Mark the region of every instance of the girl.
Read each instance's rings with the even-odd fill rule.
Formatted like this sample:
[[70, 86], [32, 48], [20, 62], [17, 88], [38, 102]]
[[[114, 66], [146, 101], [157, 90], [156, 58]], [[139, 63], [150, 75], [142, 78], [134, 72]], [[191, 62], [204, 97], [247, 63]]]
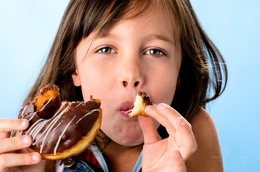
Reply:
[[[204, 32], [201, 27], [188, 0], [119, 0], [94, 1], [88, 0], [71, 0], [66, 10], [57, 34], [45, 64], [39, 76], [25, 101], [32, 100], [37, 94], [38, 90], [49, 83], [54, 83], [59, 86], [62, 100], [74, 101], [79, 100], [88, 100], [90, 95], [101, 100], [102, 113], [101, 138], [108, 140], [102, 151], [93, 145], [79, 156], [75, 157], [73, 163], [66, 163], [56, 162], [56, 167], [52, 166], [55, 162], [43, 161], [38, 153], [29, 153], [24, 149], [31, 144], [30, 136], [9, 137], [12, 130], [25, 130], [28, 126], [28, 121], [2, 119], [0, 127], [0, 142], [2, 146], [0, 150], [0, 171], [99, 171], [174, 171], [178, 172], [189, 171], [223, 171], [221, 155], [218, 139], [214, 123], [209, 115], [203, 108], [206, 103], [217, 98], [224, 90], [227, 78], [226, 66], [220, 53]], [[129, 118], [125, 106], [131, 106], [138, 91], [146, 91], [156, 106], [146, 106], [145, 111], [150, 117], [141, 117]]]

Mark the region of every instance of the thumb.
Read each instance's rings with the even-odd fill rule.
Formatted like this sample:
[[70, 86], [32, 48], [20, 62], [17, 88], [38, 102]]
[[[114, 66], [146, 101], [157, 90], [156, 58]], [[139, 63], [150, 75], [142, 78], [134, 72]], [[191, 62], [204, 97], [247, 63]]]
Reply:
[[145, 117], [140, 115], [138, 117], [140, 127], [141, 127], [144, 137], [144, 144], [152, 144], [159, 141], [160, 139], [161, 141], [161, 138], [157, 131], [157, 127], [156, 127], [154, 119], [148, 116], [149, 117]]
[[185, 162], [182, 157], [179, 151], [178, 152], [177, 150], [173, 152], [173, 159], [174, 171], [182, 172], [186, 172], [187, 170], [185, 164]]

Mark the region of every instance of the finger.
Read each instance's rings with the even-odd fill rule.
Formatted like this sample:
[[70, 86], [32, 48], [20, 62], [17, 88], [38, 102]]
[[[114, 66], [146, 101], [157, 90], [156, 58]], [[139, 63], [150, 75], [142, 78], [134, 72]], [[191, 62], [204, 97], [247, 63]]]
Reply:
[[158, 133], [157, 131], [157, 127], [155, 125], [155, 121], [150, 117], [148, 117], [138, 116], [140, 126], [143, 132], [144, 138], [144, 144], [151, 144], [156, 142], [160, 140], [161, 140], [161, 138]]
[[168, 124], [169, 122], [167, 118], [165, 118], [165, 116], [161, 114], [162, 113], [158, 111], [157, 104], [156, 106], [152, 105], [147, 105], [144, 110], [145, 113], [149, 116], [153, 118], [158, 121], [158, 122], [164, 126]]
[[161, 103], [157, 105], [156, 108], [151, 106], [146, 108], [145, 109], [145, 113], [146, 113], [150, 116], [154, 118], [161, 124], [164, 126], [169, 134], [174, 137], [175, 136], [176, 128], [176, 119], [177, 121], [178, 117], [182, 117], [181, 116], [178, 112], [168, 105], [164, 103]]
[[1, 154], [0, 157], [0, 167], [3, 168], [18, 166], [28, 165], [32, 165], [40, 162], [41, 158], [41, 155], [39, 153], [35, 152], [34, 153], [30, 153], [20, 154], [15, 153]]
[[148, 115], [154, 118], [164, 126], [169, 134], [169, 139], [170, 139], [168, 147], [175, 148], [177, 147], [180, 152], [181, 152], [182, 156], [185, 160], [197, 149], [195, 138], [192, 131], [191, 126], [188, 121], [181, 116], [178, 112], [168, 105], [163, 103], [161, 103], [156, 106], [157, 110], [153, 110], [156, 108], [151, 106], [146, 109], [148, 112], [145, 111]]
[[186, 169], [185, 163], [180, 153], [181, 152], [175, 151], [173, 153], [173, 162], [174, 170], [172, 171], [177, 172], [184, 172], [188, 171]]
[[180, 147], [180, 151], [184, 160], [187, 160], [190, 155], [196, 151], [197, 147], [197, 145], [196, 140], [191, 128], [190, 124], [182, 117], [180, 117], [177, 121], [177, 127], [176, 142]]
[[26, 135], [21, 136], [8, 138], [2, 138], [1, 140], [0, 153], [4, 153], [16, 150], [18, 150], [29, 147], [30, 146], [32, 141], [30, 136]]
[[24, 119], [0, 119], [0, 138], [3, 138], [8, 137], [8, 133], [9, 135], [11, 131], [16, 130], [25, 130], [29, 125], [29, 121]]

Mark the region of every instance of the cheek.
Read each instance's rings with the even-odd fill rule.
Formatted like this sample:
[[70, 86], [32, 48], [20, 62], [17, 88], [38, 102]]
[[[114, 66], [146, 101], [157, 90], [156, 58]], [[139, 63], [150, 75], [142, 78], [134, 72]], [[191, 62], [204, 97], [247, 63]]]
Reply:
[[[157, 103], [165, 103], [170, 105], [173, 99], [176, 88], [174, 85], [170, 85], [162, 87], [159, 89], [162, 90], [155, 95], [157, 98], [158, 96]], [[175, 81], [174, 84], [176, 83]]]
[[149, 88], [151, 89], [150, 93], [152, 97], [151, 98], [152, 102], [153, 100], [155, 104], [162, 103], [171, 104], [172, 101], [175, 93], [177, 81], [178, 76], [177, 72], [171, 72], [174, 70], [167, 70], [168, 76], [167, 74], [166, 76], [164, 71], [164, 75], [160, 75], [155, 78], [152, 79], [153, 87], [154, 88]]
[[109, 87], [107, 83], [109, 83], [108, 78], [109, 77], [105, 77], [104, 72], [101, 71], [103, 70], [96, 70], [98, 69], [94, 67], [96, 66], [90, 65], [86, 65], [83, 67], [84, 66], [78, 68], [79, 70], [80, 79], [81, 83], [82, 91], [84, 99], [89, 99], [90, 95], [91, 95], [95, 98], [102, 99], [102, 100], [104, 99], [104, 95], [106, 95], [107, 89]]
[[179, 51], [176, 51], [176, 54], [172, 53], [173, 55], [167, 58], [163, 59], [156, 64], [156, 70], [150, 70], [149, 73], [149, 82], [148, 84], [150, 88], [149, 88], [148, 92], [151, 97], [151, 99], [155, 104], [162, 103], [171, 104], [174, 96], [178, 79], [181, 59]]

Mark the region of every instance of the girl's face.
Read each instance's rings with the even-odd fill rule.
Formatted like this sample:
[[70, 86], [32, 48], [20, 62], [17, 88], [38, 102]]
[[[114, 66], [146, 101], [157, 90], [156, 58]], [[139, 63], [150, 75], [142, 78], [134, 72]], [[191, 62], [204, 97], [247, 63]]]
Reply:
[[83, 94], [84, 100], [88, 101], [91, 94], [94, 98], [101, 99], [102, 117], [102, 123], [101, 128], [103, 132], [115, 142], [121, 145], [128, 146], [134, 146], [143, 143], [143, 135], [137, 117], [129, 118], [128, 111], [132, 106], [138, 91], [142, 91], [146, 92], [154, 103], [159, 103], [163, 102], [169, 104], [172, 102], [175, 91], [181, 60], [181, 54], [179, 41], [175, 41], [178, 36], [173, 34], [173, 29], [172, 22], [168, 20], [163, 10], [159, 10], [150, 12], [138, 18], [131, 19], [118, 22], [106, 35], [95, 37], [97, 33], [92, 33], [89, 37], [82, 39], [76, 49], [76, 73], [72, 75], [75, 86], [81, 85]]

